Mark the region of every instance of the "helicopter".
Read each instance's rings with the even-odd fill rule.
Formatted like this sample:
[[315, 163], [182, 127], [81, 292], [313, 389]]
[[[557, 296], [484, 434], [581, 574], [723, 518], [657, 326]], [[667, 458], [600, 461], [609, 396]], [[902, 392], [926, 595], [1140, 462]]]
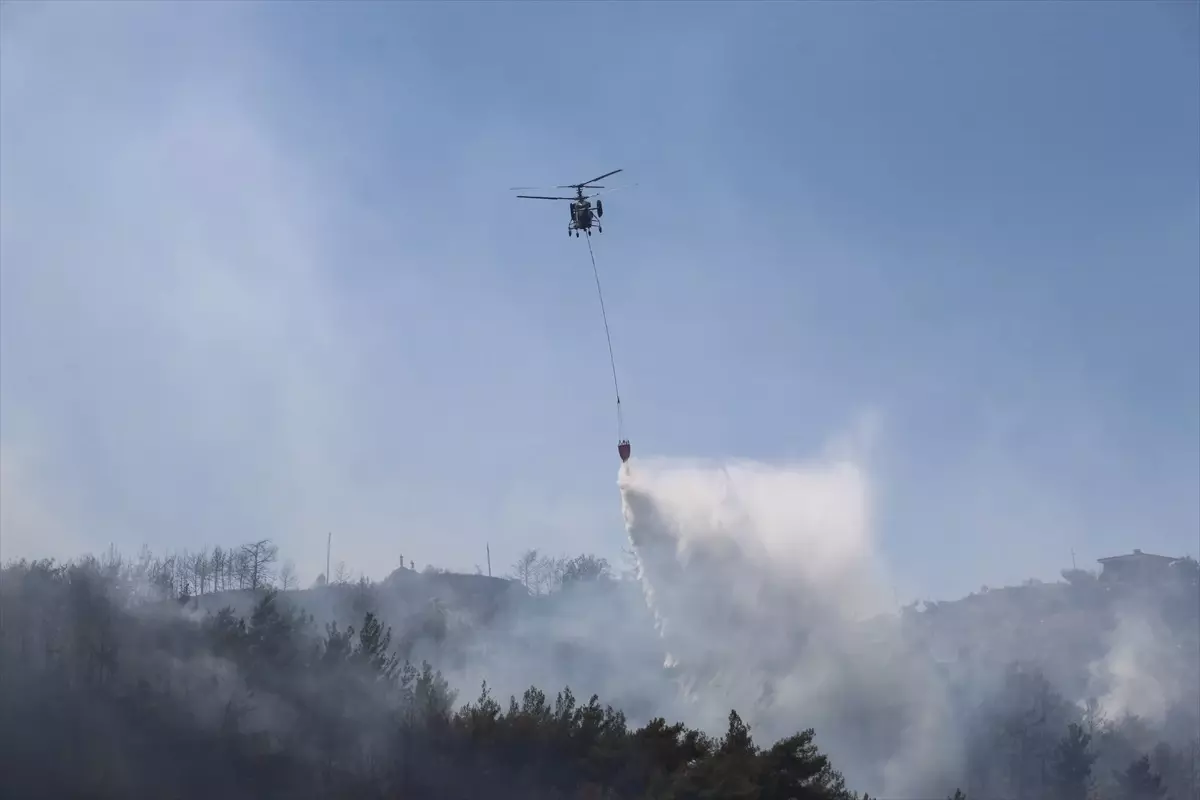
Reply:
[[581, 183], [554, 187], [560, 189], [575, 189], [576, 197], [562, 196], [550, 196], [516, 195], [522, 199], [567, 200], [570, 206], [570, 219], [567, 230], [569, 236], [579, 237], [579, 232], [583, 231], [590, 237], [593, 224], [599, 233], [603, 233], [599, 220], [603, 215], [603, 202], [598, 198], [593, 209], [591, 198], [596, 198], [596, 194], [584, 195], [584, 189], [603, 189], [604, 187], [594, 183], [623, 171], [621, 168], [592, 179]]

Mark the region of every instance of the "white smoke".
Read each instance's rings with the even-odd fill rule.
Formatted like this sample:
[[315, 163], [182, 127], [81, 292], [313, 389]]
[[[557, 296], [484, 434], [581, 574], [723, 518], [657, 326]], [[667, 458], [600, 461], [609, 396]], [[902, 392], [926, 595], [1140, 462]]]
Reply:
[[1171, 709], [1193, 703], [1196, 690], [1196, 652], [1192, 643], [1181, 643], [1170, 632], [1159, 614], [1147, 603], [1126, 603], [1115, 610], [1115, 624], [1106, 637], [1107, 650], [1103, 658], [1093, 661], [1089, 666], [1092, 679], [1105, 690], [1099, 700], [1100, 708], [1108, 718], [1118, 719], [1130, 714], [1155, 725], [1163, 725]]
[[853, 456], [835, 455], [808, 463], [775, 466], [748, 462], [713, 464], [675, 460], [631, 461], [621, 467], [619, 479], [627, 531], [637, 557], [639, 575], [681, 692], [691, 705], [689, 718], [701, 727], [719, 730], [730, 707], [738, 709], [764, 743], [795, 731], [797, 726], [815, 726], [821, 747], [862, 786], [892, 794], [914, 793], [953, 767], [957, 755], [949, 744], [949, 705], [931, 664], [908, 653], [901, 640], [897, 617], [889, 614], [887, 585], [871, 533], [870, 485], [865, 470]]

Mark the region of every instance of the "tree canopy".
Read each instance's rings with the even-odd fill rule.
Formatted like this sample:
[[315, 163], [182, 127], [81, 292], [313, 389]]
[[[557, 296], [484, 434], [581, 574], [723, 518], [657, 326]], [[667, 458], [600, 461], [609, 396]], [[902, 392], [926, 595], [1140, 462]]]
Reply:
[[[496, 697], [485, 680], [472, 700], [464, 703], [436, 663], [413, 657], [418, 642], [445, 640], [454, 609], [436, 598], [394, 630], [378, 613], [378, 586], [342, 567], [331, 583], [320, 578], [311, 593], [293, 591], [295, 572], [269, 540], [240, 547], [127, 561], [114, 554], [63, 565], [48, 561], [10, 563], [0, 574], [0, 783], [16, 796], [171, 797], [573, 798], [663, 800], [750, 798], [757, 800], [861, 800], [820, 745], [817, 731], [798, 720], [796, 732], [764, 745], [736, 709], [729, 711], [724, 732], [702, 730], [658, 716], [634, 726], [622, 710], [564, 687], [552, 695], [533, 685], [517, 696]], [[949, 779], [945, 794], [951, 800], [1014, 796], [1043, 800], [1200, 800], [1200, 740], [1167, 742], [1134, 717], [1111, 720], [1068, 702], [1039, 670], [1014, 663], [991, 700], [965, 729], [961, 788]], [[551, 558], [530, 550], [514, 564], [514, 577], [539, 604], [554, 593], [570, 594], [584, 583], [603, 591], [620, 581], [602, 557]], [[342, 594], [350, 616], [318, 624], [304, 604], [324, 591]], [[429, 570], [425, 577], [408, 568], [406, 580], [457, 581], [470, 579], [489, 587], [491, 579]], [[224, 603], [201, 610], [197, 601], [216, 593]], [[1084, 578], [1073, 576], [1083, 592], [1095, 590]]]

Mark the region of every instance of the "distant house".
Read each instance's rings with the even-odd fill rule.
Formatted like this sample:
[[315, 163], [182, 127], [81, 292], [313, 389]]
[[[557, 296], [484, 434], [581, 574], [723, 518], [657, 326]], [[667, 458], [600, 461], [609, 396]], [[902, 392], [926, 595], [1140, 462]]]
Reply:
[[1173, 557], [1144, 553], [1141, 549], [1134, 549], [1133, 553], [1097, 559], [1103, 568], [1099, 580], [1106, 581], [1135, 582], [1145, 582], [1163, 579], [1170, 576], [1170, 567], [1180, 559]]

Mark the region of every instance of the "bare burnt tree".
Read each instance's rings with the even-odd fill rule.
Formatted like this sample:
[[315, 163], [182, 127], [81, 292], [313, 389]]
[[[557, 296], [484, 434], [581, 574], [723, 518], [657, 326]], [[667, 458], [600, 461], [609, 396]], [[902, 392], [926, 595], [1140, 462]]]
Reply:
[[278, 577], [279, 581], [279, 588], [284, 591], [288, 591], [297, 588], [298, 582], [295, 565], [293, 560], [287, 558], [282, 565], [279, 571]]
[[186, 550], [176, 555], [173, 560], [174, 574], [174, 583], [176, 593], [190, 596], [195, 591], [192, 587], [192, 577], [191, 560], [190, 556]]
[[226, 566], [226, 589], [231, 589], [236, 588], [241, 589], [245, 588], [244, 583], [245, 573], [243, 568], [245, 559], [243, 553], [239, 550], [235, 549], [231, 549], [226, 552], [225, 562]]
[[212, 584], [214, 593], [221, 591], [226, 587], [225, 583], [226, 579], [225, 572], [227, 555], [225, 550], [220, 545], [213, 548], [210, 558], [210, 570], [212, 574]]
[[543, 556], [538, 559], [534, 572], [533, 580], [536, 594], [553, 592], [561, 588], [563, 576], [566, 569], [567, 560], [565, 556]]
[[251, 576], [250, 561], [245, 545], [243, 547], [235, 551], [232, 558], [231, 573], [234, 580], [239, 590], [244, 590], [250, 586]]
[[193, 578], [196, 594], [203, 595], [209, 588], [211, 573], [211, 558], [207, 548], [202, 548], [191, 556], [191, 563]]
[[538, 557], [538, 549], [528, 549], [512, 564], [512, 577], [522, 584], [529, 591], [534, 593], [534, 587]]
[[263, 539], [242, 546], [241, 551], [244, 557], [247, 587], [253, 590], [269, 585], [273, 577], [272, 565], [276, 562], [278, 555], [278, 547], [268, 539]]
[[176, 593], [175, 564], [175, 556], [167, 556], [162, 558], [156, 558], [151, 565], [152, 584], [160, 595], [172, 596]]

